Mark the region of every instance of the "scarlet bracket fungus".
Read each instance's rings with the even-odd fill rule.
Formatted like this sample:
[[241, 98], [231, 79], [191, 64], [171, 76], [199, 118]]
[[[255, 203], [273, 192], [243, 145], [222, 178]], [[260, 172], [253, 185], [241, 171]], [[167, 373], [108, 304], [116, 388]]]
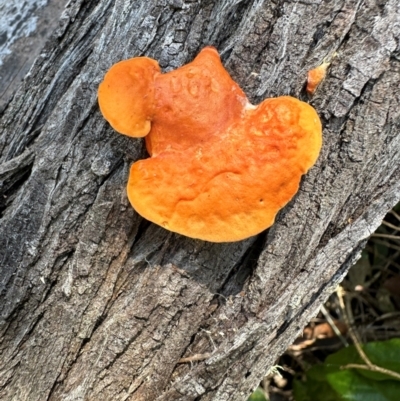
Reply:
[[301, 176], [309, 170], [317, 159], [322, 143], [321, 124], [316, 111], [309, 105], [289, 96], [267, 99], [257, 106], [250, 104], [245, 94], [229, 75], [222, 65], [217, 50], [206, 46], [191, 63], [163, 75], [156, 61], [145, 57], [135, 58], [117, 63], [109, 70], [99, 88], [99, 104], [104, 117], [117, 132], [134, 137], [146, 136], [146, 146], [151, 158], [135, 162], [131, 168], [127, 189], [129, 200], [137, 212], [147, 219], [167, 229], [190, 237], [216, 242], [238, 241], [259, 233], [273, 224], [276, 214], [297, 192]]

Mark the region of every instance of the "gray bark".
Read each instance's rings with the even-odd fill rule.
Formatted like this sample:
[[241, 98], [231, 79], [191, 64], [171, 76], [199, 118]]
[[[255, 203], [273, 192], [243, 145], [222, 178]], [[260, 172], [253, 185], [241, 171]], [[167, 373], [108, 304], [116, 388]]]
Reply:
[[68, 0], [0, 0], [0, 111], [2, 111], [10, 99], [17, 86], [27, 73], [50, 35], [58, 25], [61, 13], [65, 6]]
[[[277, 1], [234, 1], [166, 0], [140, 1], [104, 0], [70, 0], [59, 26], [41, 52], [19, 89], [0, 117], [0, 400], [112, 400], [167, 401], [245, 400], [265, 374], [313, 316], [358, 257], [365, 241], [400, 197], [400, 4], [397, 0]], [[149, 223], [137, 215], [126, 200], [125, 185], [130, 163], [145, 156], [143, 142], [116, 134], [100, 115], [96, 97], [97, 87], [109, 66], [122, 59], [145, 54], [158, 60], [165, 72], [190, 61], [205, 44], [217, 46], [225, 66], [255, 104], [266, 97], [290, 94], [305, 99], [304, 86], [306, 72], [337, 52], [326, 78], [311, 101], [322, 118], [324, 129], [324, 147], [316, 165], [304, 178], [297, 196], [280, 212], [274, 227], [256, 237], [236, 243], [214, 244], [182, 237]], [[201, 355], [198, 362], [179, 364], [180, 358]]]

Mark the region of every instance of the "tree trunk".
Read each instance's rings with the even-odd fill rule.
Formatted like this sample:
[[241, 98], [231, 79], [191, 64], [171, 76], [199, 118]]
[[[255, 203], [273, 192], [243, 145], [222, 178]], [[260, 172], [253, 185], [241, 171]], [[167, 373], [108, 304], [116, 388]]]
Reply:
[[[95, 400], [173, 401], [245, 400], [277, 359], [301, 331], [357, 259], [366, 239], [379, 225], [384, 215], [400, 199], [400, 3], [396, 0], [283, 1], [175, 0], [128, 1], [118, 0], [70, 0], [57, 29], [36, 60], [25, 80], [0, 117], [0, 400]], [[216, 45], [227, 69], [255, 104], [267, 97], [289, 94], [305, 100], [305, 73], [336, 53], [325, 79], [310, 102], [320, 114], [324, 129], [323, 150], [315, 167], [304, 177], [298, 194], [279, 214], [275, 224], [267, 232], [241, 242], [217, 244], [186, 238], [144, 221], [130, 206], [124, 191], [130, 163], [145, 156], [143, 141], [125, 137], [114, 132], [101, 116], [97, 102], [97, 88], [109, 66], [122, 59], [142, 55], [154, 57], [166, 72], [191, 60], [204, 45]]]

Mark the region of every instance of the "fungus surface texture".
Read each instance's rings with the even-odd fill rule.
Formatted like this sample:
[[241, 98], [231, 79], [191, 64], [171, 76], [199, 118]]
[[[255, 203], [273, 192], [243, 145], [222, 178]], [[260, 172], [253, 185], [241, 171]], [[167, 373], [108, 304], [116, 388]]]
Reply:
[[99, 88], [98, 96], [102, 114], [116, 131], [134, 137], [145, 137], [147, 150], [151, 157], [134, 163], [131, 167], [127, 190], [129, 200], [136, 211], [145, 218], [169, 230], [194, 238], [215, 242], [227, 242], [241, 240], [259, 233], [273, 224], [276, 214], [297, 192], [301, 177], [314, 165], [322, 144], [321, 123], [315, 110], [309, 105], [289, 96], [267, 99], [257, 106], [253, 106], [222, 65], [217, 50], [206, 46], [192, 62], [176, 70], [163, 74], [156, 61], [145, 57], [139, 57], [117, 63], [109, 70]]

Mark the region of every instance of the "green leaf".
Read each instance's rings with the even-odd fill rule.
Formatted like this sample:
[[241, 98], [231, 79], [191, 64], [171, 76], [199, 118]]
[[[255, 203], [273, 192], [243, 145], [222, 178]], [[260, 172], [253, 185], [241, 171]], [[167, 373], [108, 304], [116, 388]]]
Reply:
[[[323, 364], [314, 366], [306, 372], [306, 382], [295, 380], [293, 385], [295, 401], [400, 401], [400, 381], [389, 375], [363, 369], [342, 369], [349, 364], [359, 364], [366, 365], [353, 345], [328, 356]], [[388, 341], [367, 343], [362, 347], [372, 363], [380, 367], [400, 373], [400, 339], [393, 339]]]
[[345, 400], [338, 395], [333, 389], [330, 385], [326, 379], [326, 377], [324, 381], [319, 381], [307, 378], [307, 382], [305, 384], [299, 380], [294, 380], [293, 385], [293, 396], [296, 401], [342, 401]]
[[248, 399], [248, 401], [268, 401], [265, 397], [264, 392], [261, 388], [257, 388]]
[[390, 380], [385, 381], [371, 380], [366, 377], [359, 374], [358, 371], [349, 369], [330, 374], [327, 377], [328, 382], [334, 391], [342, 396], [344, 400], [355, 401], [398, 401], [400, 397], [400, 381]]
[[[392, 339], [387, 341], [377, 342], [371, 342], [363, 345], [363, 349], [366, 354], [372, 363], [380, 367], [400, 373], [400, 339]], [[327, 369], [332, 373], [332, 369], [340, 370], [341, 367], [350, 364], [360, 364], [365, 365], [354, 346], [350, 346], [339, 351], [327, 357], [324, 364]], [[393, 380], [393, 377], [380, 373], [362, 369], [356, 369], [361, 375], [374, 380]]]

